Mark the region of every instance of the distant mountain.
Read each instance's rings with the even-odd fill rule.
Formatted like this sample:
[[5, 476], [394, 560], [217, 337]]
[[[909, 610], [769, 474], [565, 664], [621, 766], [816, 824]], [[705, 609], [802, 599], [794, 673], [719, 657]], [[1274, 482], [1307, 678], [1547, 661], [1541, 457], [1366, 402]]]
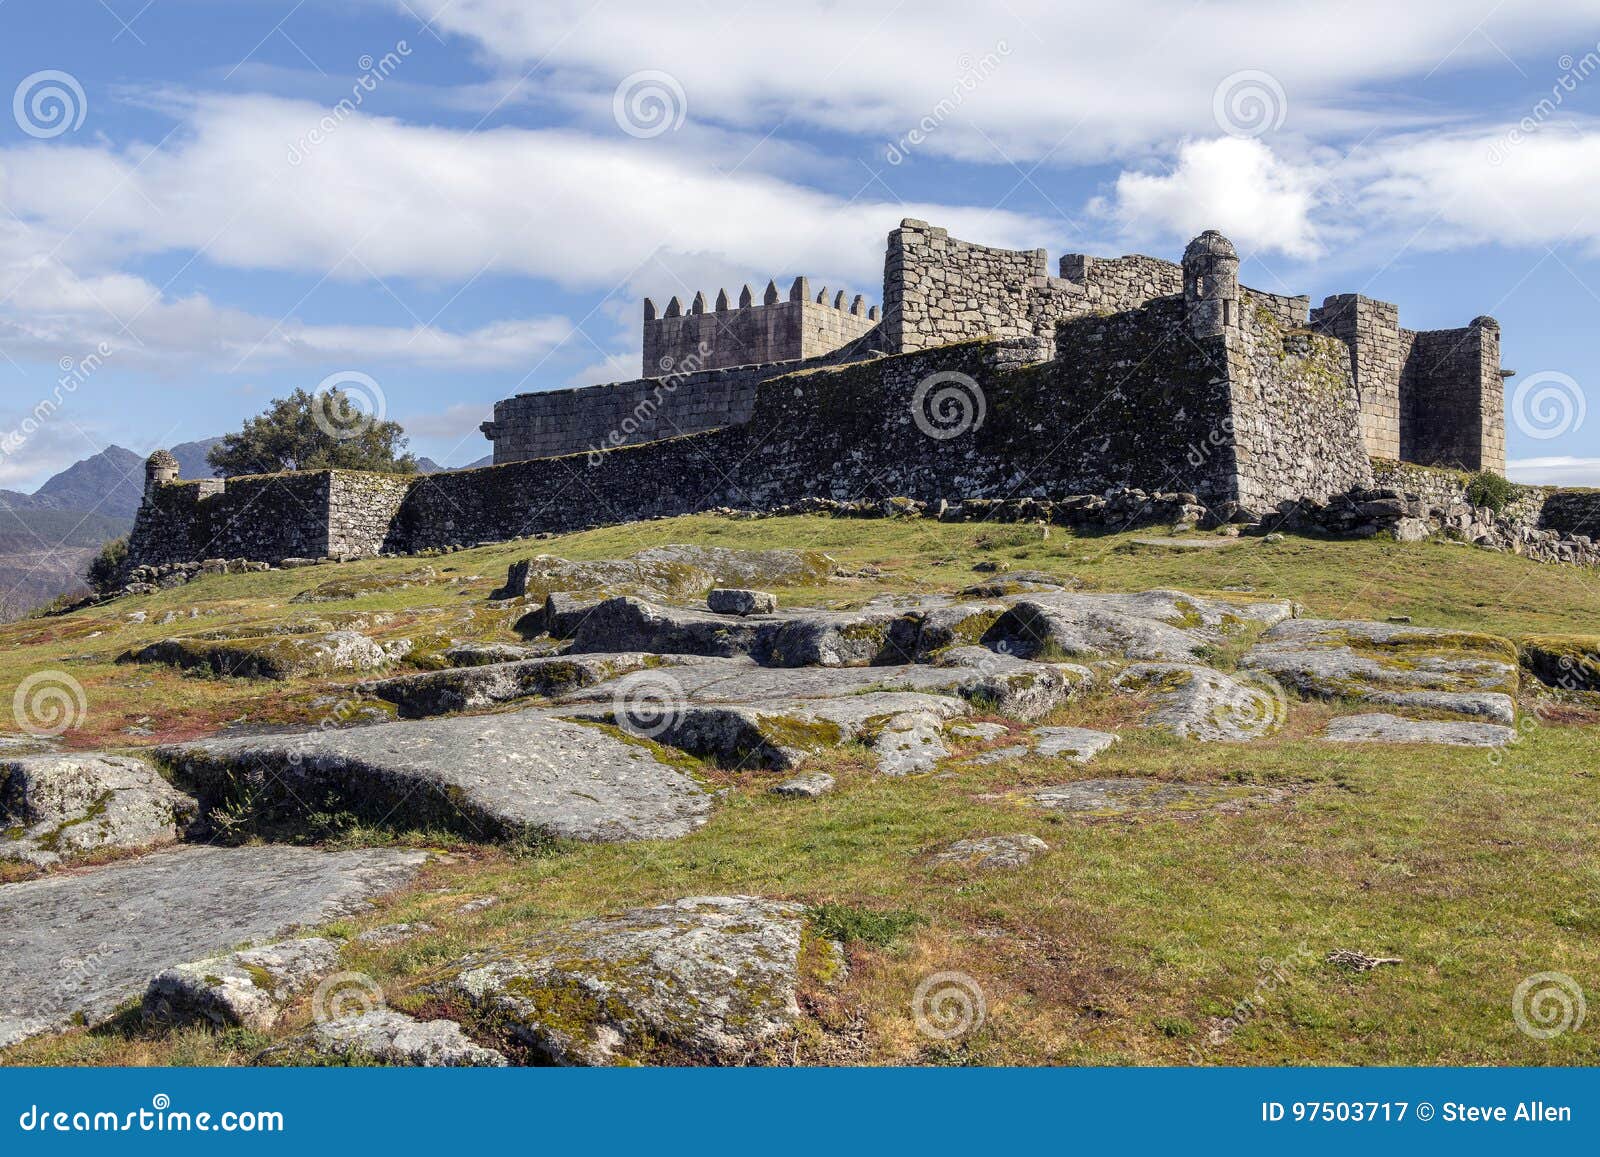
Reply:
[[220, 436], [178, 444], [169, 448], [178, 461], [180, 469], [179, 475], [181, 479], [196, 479], [217, 477], [218, 473], [209, 463], [206, 456], [209, 450], [223, 440]]
[[493, 458], [492, 454], [462, 467], [449, 467], [441, 465], [432, 459], [425, 456], [416, 458], [418, 473], [429, 474], [455, 470], [476, 468], [493, 464]]
[[94, 456], [79, 461], [51, 478], [38, 488], [33, 497], [48, 499], [57, 509], [82, 511], [131, 519], [137, 511], [142, 497], [144, 474], [144, 457], [114, 444]]

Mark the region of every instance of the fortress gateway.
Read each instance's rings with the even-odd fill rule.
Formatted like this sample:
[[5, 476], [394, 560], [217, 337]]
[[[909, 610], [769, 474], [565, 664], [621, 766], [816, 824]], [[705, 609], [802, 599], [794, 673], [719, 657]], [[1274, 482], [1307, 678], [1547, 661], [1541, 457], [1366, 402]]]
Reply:
[[185, 482], [156, 454], [129, 553], [140, 564], [240, 557], [263, 560], [417, 550], [723, 507], [771, 509], [808, 499], [1055, 499], [1127, 489], [1188, 496], [1223, 516], [1247, 522], [1367, 489], [1401, 463], [1504, 472], [1503, 372], [1497, 322], [1483, 316], [1456, 330], [1401, 329], [1395, 305], [1348, 293], [1322, 303], [1241, 287], [1235, 247], [1213, 230], [1192, 240], [1179, 264], [1139, 255], [1108, 259], [1066, 254], [1052, 276], [1044, 250], [1009, 251], [961, 241], [924, 222], [906, 219], [888, 235], [881, 308], [795, 279], [785, 294], [769, 282], [759, 305], [750, 292], [643, 306], [644, 377], [629, 382], [518, 395], [497, 403], [483, 430], [494, 446], [494, 466], [416, 478], [335, 471]]

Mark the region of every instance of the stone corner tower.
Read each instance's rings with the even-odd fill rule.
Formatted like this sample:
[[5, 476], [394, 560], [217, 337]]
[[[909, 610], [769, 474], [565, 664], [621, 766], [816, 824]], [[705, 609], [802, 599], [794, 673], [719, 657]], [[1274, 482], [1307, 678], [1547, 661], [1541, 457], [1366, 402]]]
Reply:
[[1186, 317], [1192, 334], [1197, 337], [1215, 336], [1237, 331], [1240, 325], [1239, 259], [1234, 245], [1217, 230], [1206, 230], [1187, 244], [1182, 261], [1182, 275]]

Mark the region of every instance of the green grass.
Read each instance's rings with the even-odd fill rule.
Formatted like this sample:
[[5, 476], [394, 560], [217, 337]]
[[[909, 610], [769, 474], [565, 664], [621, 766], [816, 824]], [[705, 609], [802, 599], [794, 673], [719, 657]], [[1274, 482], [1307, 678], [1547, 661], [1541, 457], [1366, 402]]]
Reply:
[[[829, 752], [806, 767], [835, 775], [837, 791], [814, 801], [772, 797], [772, 774], [702, 767], [704, 782], [727, 790], [707, 826], [678, 842], [502, 849], [455, 844], [409, 889], [330, 929], [348, 935], [382, 923], [426, 921], [437, 930], [395, 947], [351, 947], [348, 964], [379, 979], [396, 1008], [434, 1010], [425, 987], [459, 957], [573, 919], [694, 894], [745, 893], [807, 902], [849, 947], [850, 975], [820, 1007], [799, 1059], [875, 1063], [1112, 1064], [1600, 1064], [1597, 1022], [1544, 1042], [1522, 1035], [1511, 1017], [1512, 992], [1527, 975], [1556, 970], [1600, 992], [1600, 778], [1593, 711], [1524, 712], [1524, 738], [1508, 750], [1323, 745], [1311, 738], [1339, 704], [1295, 703], [1284, 732], [1253, 743], [1199, 745], [1135, 730], [1086, 768], [1021, 759], [896, 780], [875, 775], [858, 747]], [[747, 521], [698, 516], [476, 550], [431, 560], [441, 578], [482, 577], [305, 609], [287, 600], [333, 575], [398, 575], [418, 565], [409, 558], [278, 573], [219, 577], [70, 616], [0, 627], [0, 704], [28, 672], [55, 666], [84, 683], [90, 711], [69, 745], [131, 748], [203, 731], [241, 715], [256, 723], [303, 719], [326, 684], [263, 685], [112, 664], [116, 652], [185, 629], [353, 610], [397, 614], [378, 636], [426, 631], [511, 641], [506, 614], [482, 609], [511, 559], [539, 551], [576, 558], [616, 557], [662, 542], [825, 549], [849, 569], [877, 565], [885, 577], [778, 590], [784, 603], [857, 605], [882, 592], [953, 591], [973, 580], [972, 564], [984, 558], [1079, 577], [1089, 589], [1249, 590], [1299, 600], [1313, 616], [1387, 618], [1522, 637], [1592, 632], [1600, 610], [1600, 575], [1452, 545], [1302, 540], [1201, 554], [1120, 551], [1131, 535], [1084, 537], [1023, 527], [796, 518]], [[144, 1029], [134, 1017], [23, 1044], [1, 1054], [7, 1062], [51, 1064], [240, 1064], [303, 1027], [311, 1014], [303, 1001], [269, 1037]], [[1029, 809], [1015, 799], [1018, 789], [1114, 775], [1289, 789], [1287, 802], [1230, 815], [1201, 811], [1094, 820]], [[960, 1043], [935, 1042], [917, 1033], [910, 1003], [919, 982], [937, 970], [967, 973], [984, 991], [988, 1023]], [[958, 839], [1015, 832], [1037, 834], [1052, 848], [1021, 871], [971, 872], [932, 865], [928, 854]], [[1048, 723], [1122, 724], [1127, 698], [1098, 693], [1058, 711]], [[1336, 948], [1402, 958], [1403, 964], [1357, 974], [1324, 961]], [[330, 818], [324, 834], [344, 843], [393, 838]], [[181, 625], [130, 624], [125, 614], [183, 609]], [[500, 903], [463, 914], [461, 904], [487, 894]], [[124, 733], [140, 717], [150, 736]]]

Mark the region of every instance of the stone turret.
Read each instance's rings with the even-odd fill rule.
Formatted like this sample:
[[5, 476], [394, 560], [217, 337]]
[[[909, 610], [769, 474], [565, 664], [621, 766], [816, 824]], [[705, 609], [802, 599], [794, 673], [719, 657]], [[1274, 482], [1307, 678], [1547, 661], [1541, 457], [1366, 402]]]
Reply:
[[148, 458], [145, 465], [145, 489], [147, 493], [157, 486], [178, 480], [180, 471], [179, 461], [167, 449], [157, 449]]
[[1240, 324], [1239, 258], [1233, 244], [1217, 230], [1207, 230], [1190, 242], [1184, 253], [1182, 263], [1183, 289], [1189, 326], [1195, 337], [1207, 337], [1237, 331]]

